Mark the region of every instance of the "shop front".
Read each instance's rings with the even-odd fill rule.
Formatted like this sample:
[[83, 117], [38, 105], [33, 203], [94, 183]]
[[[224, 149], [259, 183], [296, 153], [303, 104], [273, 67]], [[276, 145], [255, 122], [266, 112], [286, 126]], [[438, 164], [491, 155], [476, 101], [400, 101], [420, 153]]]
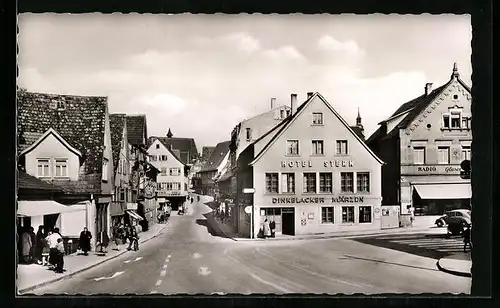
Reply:
[[172, 211], [176, 211], [183, 207], [185, 202], [187, 199], [188, 192], [184, 191], [159, 191], [158, 193], [158, 197], [170, 202], [172, 209]]
[[471, 200], [472, 192], [470, 183], [424, 183], [418, 184], [411, 184], [412, 192], [412, 206], [415, 210], [415, 215], [441, 215], [448, 211], [456, 209], [471, 209]]

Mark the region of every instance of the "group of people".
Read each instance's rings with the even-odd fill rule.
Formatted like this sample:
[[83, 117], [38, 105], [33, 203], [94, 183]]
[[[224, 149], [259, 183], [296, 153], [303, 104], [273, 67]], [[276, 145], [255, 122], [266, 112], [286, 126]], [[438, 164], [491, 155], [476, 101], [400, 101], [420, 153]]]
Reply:
[[121, 223], [114, 226], [113, 235], [115, 241], [116, 249], [119, 250], [119, 246], [121, 243], [126, 244], [128, 240], [129, 245], [127, 250], [132, 250], [136, 251], [139, 250], [138, 240], [139, 238], [138, 233], [136, 227], [132, 225], [124, 224]]
[[259, 237], [266, 238], [274, 238], [275, 236], [276, 228], [276, 224], [273, 219], [270, 223], [266, 217], [262, 227], [259, 232]]
[[34, 232], [34, 228], [30, 226], [28, 227], [22, 227], [21, 230], [20, 247], [22, 259], [22, 263], [27, 264], [31, 264], [36, 263], [45, 266], [52, 266], [55, 271], [61, 273], [63, 273], [65, 249], [63, 239], [58, 228], [45, 232], [45, 226], [39, 226], [36, 235]]

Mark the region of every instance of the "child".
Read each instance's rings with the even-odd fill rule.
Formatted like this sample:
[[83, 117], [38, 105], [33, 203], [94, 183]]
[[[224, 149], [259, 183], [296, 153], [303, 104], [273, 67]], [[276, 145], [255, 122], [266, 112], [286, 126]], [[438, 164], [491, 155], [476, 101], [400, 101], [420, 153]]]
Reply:
[[56, 250], [57, 248], [57, 259], [55, 271], [58, 273], [63, 273], [64, 263], [64, 255], [65, 251], [64, 247], [63, 240], [62, 238], [58, 238], [57, 241]]

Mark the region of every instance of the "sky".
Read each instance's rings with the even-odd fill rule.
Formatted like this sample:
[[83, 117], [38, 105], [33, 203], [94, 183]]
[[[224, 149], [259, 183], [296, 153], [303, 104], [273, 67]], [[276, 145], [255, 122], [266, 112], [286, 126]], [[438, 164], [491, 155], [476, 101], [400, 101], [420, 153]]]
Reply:
[[165, 136], [170, 127], [174, 137], [194, 138], [199, 152], [203, 146], [211, 146], [230, 139], [232, 129], [242, 120], [269, 110], [271, 97], [276, 97], [276, 105], [290, 105], [290, 94], [297, 93], [299, 103], [305, 101], [308, 92], [320, 92], [349, 124], [354, 125], [359, 107], [367, 139], [376, 129], [380, 121], [390, 116], [401, 104], [423, 94], [425, 83], [432, 82], [437, 87], [447, 82], [452, 72], [453, 62], [457, 63], [461, 79], [471, 86], [471, 46], [472, 32], [470, 15], [332, 15], [328, 14], [306, 15], [301, 14], [283, 15], [272, 14], [208, 15], [181, 14], [177, 15], [119, 14], [23, 14], [19, 15], [18, 56], [18, 86], [33, 92], [79, 95], [108, 96], [109, 113], [147, 114], [148, 136]]

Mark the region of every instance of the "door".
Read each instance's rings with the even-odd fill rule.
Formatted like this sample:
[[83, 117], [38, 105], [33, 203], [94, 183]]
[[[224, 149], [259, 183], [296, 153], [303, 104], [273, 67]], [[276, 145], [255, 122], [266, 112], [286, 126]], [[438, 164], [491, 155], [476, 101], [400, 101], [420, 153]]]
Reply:
[[281, 212], [282, 220], [282, 234], [293, 235], [295, 235], [295, 217], [294, 208], [282, 208]]

